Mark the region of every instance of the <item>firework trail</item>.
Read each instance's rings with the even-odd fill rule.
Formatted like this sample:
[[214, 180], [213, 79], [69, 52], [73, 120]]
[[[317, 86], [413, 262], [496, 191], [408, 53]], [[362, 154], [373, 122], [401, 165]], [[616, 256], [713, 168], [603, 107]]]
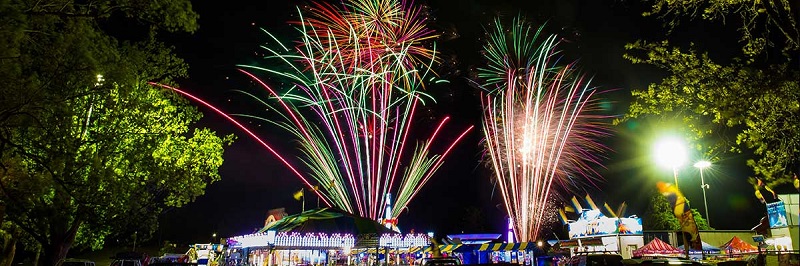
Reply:
[[[255, 138], [288, 167], [310, 188], [316, 183], [320, 189], [313, 190], [326, 205], [337, 207], [352, 213], [377, 220], [387, 216], [385, 207], [391, 194], [393, 208], [388, 215], [395, 219], [444, 162], [444, 158], [473, 127], [461, 131], [456, 137], [440, 135], [450, 118], [443, 118], [423, 140], [418, 141], [410, 134], [417, 109], [433, 98], [423, 92], [424, 84], [435, 79], [430, 67], [437, 61], [434, 45], [430, 42], [437, 36], [425, 26], [426, 17], [422, 9], [410, 2], [390, 0], [361, 1], [353, 0], [338, 6], [322, 3], [313, 3], [299, 13], [299, 21], [293, 22], [302, 38], [290, 49], [265, 30], [278, 45], [274, 48], [265, 47], [269, 67], [243, 65], [240, 71], [252, 79], [270, 94], [269, 99], [263, 99], [253, 93], [242, 92], [271, 109], [279, 111], [279, 120], [243, 114], [237, 116], [262, 120], [290, 132], [299, 144], [300, 159], [309, 172], [303, 174], [265, 141], [251, 132], [234, 118], [217, 109], [213, 109]], [[254, 71], [262, 71], [275, 78], [289, 81], [293, 86], [276, 90], [256, 75]], [[443, 138], [450, 143], [440, 144]], [[432, 150], [443, 147], [442, 151]]]
[[542, 27], [535, 31], [521, 19], [515, 19], [511, 28], [505, 29], [498, 20], [484, 48], [488, 62], [487, 67], [480, 69], [478, 77], [484, 81], [480, 86], [488, 91], [482, 101], [484, 112], [483, 126], [487, 153], [508, 214], [512, 219], [517, 241], [535, 241], [546, 224], [548, 207], [557, 193], [552, 184], [558, 184], [568, 187], [568, 178], [585, 177], [591, 182], [591, 178], [597, 175], [588, 164], [598, 164], [599, 154], [605, 148], [596, 142], [596, 137], [607, 135], [604, 125], [599, 122], [603, 117], [589, 114], [589, 110], [597, 107], [593, 96], [596, 91], [589, 87], [589, 81], [574, 69], [574, 64], [559, 65], [556, 35], [538, 40]]

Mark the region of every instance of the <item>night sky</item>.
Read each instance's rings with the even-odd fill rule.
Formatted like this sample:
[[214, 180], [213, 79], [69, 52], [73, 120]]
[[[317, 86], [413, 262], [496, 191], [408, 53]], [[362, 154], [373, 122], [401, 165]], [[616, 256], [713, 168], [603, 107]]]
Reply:
[[[577, 60], [582, 71], [594, 77], [592, 84], [607, 93], [600, 95], [611, 104], [606, 115], [621, 115], [626, 111], [630, 88], [641, 88], [658, 81], [665, 74], [650, 66], [631, 64], [622, 57], [624, 44], [638, 39], [661, 40], [667, 35], [656, 20], [639, 16], [645, 8], [634, 1], [592, 0], [499, 1], [488, 0], [442, 1], [424, 1], [430, 7], [434, 20], [431, 26], [445, 36], [437, 42], [448, 65], [439, 72], [451, 83], [430, 89], [439, 102], [426, 111], [436, 118], [451, 116], [450, 135], [473, 124], [480, 129], [479, 91], [466, 82], [473, 68], [483, 63], [480, 54], [485, 27], [498, 15], [508, 20], [520, 14], [537, 24], [547, 22], [546, 31], [560, 35], [566, 40], [560, 45], [566, 57]], [[213, 232], [223, 237], [249, 233], [262, 226], [268, 209], [284, 207], [290, 215], [299, 212], [302, 205], [290, 195], [302, 187], [301, 182], [264, 149], [217, 115], [199, 107], [206, 114], [199, 126], [212, 128], [221, 134], [236, 134], [239, 138], [224, 154], [225, 162], [220, 170], [222, 180], [209, 186], [205, 195], [183, 208], [171, 210], [162, 217], [160, 229], [153, 240], [170, 240], [182, 242], [209, 242]], [[297, 19], [296, 1], [193, 1], [193, 9], [200, 14], [200, 29], [193, 35], [172, 35], [167, 40], [190, 65], [190, 79], [180, 82], [182, 88], [206, 99], [229, 112], [258, 113], [263, 108], [254, 101], [246, 99], [231, 90], [249, 88], [249, 79], [236, 71], [235, 64], [258, 64], [260, 47], [269, 37], [258, 28], [263, 28], [281, 37], [291, 38], [293, 30], [285, 21]], [[466, 213], [477, 210], [485, 217], [484, 231], [467, 233], [504, 232], [504, 212], [499, 195], [492, 187], [490, 169], [482, 161], [481, 131], [475, 130], [463, 141], [401, 216], [399, 225], [402, 230], [434, 231], [438, 234], [460, 233]], [[602, 140], [610, 149], [602, 166], [596, 168], [606, 182], [586, 189], [598, 204], [606, 202], [615, 207], [624, 201], [630, 205], [626, 214], [643, 216], [649, 189], [654, 189], [656, 180], [672, 182], [671, 171], [642, 170], [653, 166], [643, 165], [652, 143], [642, 138], [655, 126], [639, 121], [613, 127], [613, 136]], [[711, 188], [707, 191], [712, 226], [718, 229], [749, 229], [757, 224], [764, 211], [746, 180], [750, 173], [741, 156], [727, 157], [703, 173]], [[696, 23], [685, 23], [668, 37], [674, 41], [694, 40], [696, 47], [721, 55], [739, 48], [736, 39], [725, 34], [734, 30]], [[688, 166], [680, 171], [680, 186], [694, 207], [704, 214], [698, 170]], [[298, 153], [280, 130], [253, 123], [253, 127], [284, 154]], [[316, 207], [316, 197], [307, 196], [306, 209]]]

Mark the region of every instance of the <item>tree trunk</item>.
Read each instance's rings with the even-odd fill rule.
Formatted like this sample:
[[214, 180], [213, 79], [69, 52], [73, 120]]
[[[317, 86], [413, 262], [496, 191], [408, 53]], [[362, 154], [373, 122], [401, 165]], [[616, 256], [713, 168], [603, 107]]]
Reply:
[[11, 266], [14, 258], [15, 252], [15, 248], [17, 240], [18, 234], [14, 234], [11, 232], [0, 232], [0, 237], [3, 239], [0, 239], [0, 255], [0, 266]]
[[[47, 245], [42, 246], [42, 253], [44, 257], [40, 265], [55, 266], [60, 266], [68, 254], [69, 250], [74, 242], [79, 228], [83, 220], [75, 212], [66, 211], [60, 215], [57, 215], [50, 219], [49, 228], [49, 237]], [[53, 205], [68, 211], [71, 203], [70, 196], [61, 190], [57, 190], [53, 201]], [[73, 221], [66, 220], [71, 217]]]
[[50, 246], [44, 247], [43, 253], [44, 257], [42, 261], [43, 265], [60, 266], [66, 257], [74, 241], [81, 223], [80, 220], [75, 220], [72, 224], [69, 229], [65, 232], [51, 236]]

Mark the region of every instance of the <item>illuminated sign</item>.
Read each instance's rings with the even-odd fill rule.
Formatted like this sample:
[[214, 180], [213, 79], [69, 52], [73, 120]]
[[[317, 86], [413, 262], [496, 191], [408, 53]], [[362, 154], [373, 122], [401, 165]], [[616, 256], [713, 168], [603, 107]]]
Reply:
[[380, 236], [379, 242], [379, 246], [384, 247], [399, 247], [403, 248], [412, 247], [427, 246], [430, 244], [429, 237], [425, 234], [409, 234], [405, 235], [399, 234], [384, 234]]
[[[247, 248], [248, 247], [300, 247], [337, 248], [348, 249], [354, 247], [356, 240], [354, 236], [349, 234], [304, 233], [267, 231], [267, 232], [246, 235], [233, 237], [228, 239], [228, 244], [233, 247]], [[430, 244], [430, 238], [424, 234], [382, 234], [378, 240], [380, 247], [408, 248], [406, 247], [427, 246]]]
[[766, 204], [769, 221], [770, 228], [784, 227], [788, 226], [785, 206], [783, 201], [779, 201], [775, 202]]
[[625, 218], [612, 218], [606, 217], [598, 210], [586, 210], [581, 214], [580, 218], [576, 221], [568, 223], [569, 238], [577, 238], [619, 234], [622, 235], [629, 235], [642, 234], [642, 219], [634, 216]]
[[275, 233], [274, 231], [269, 232], [252, 234], [230, 238], [228, 242], [234, 246], [243, 248], [252, 247], [266, 247], [272, 244], [276, 247], [314, 247], [353, 248], [356, 239], [350, 234], [338, 234], [312, 233], [306, 233], [302, 234], [293, 232], [290, 233], [284, 232]]

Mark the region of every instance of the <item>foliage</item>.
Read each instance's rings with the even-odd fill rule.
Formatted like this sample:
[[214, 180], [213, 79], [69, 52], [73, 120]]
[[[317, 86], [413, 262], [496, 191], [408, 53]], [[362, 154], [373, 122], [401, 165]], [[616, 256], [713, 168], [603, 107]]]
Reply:
[[464, 231], [469, 232], [485, 232], [489, 227], [490, 229], [489, 220], [486, 216], [482, 209], [474, 206], [470, 206], [462, 209], [462, 213], [460, 216], [459, 224], [459, 228]]
[[[157, 217], [165, 207], [180, 206], [203, 194], [206, 185], [219, 179], [218, 168], [222, 163], [223, 148], [233, 137], [220, 138], [208, 129], [190, 129], [202, 115], [172, 92], [149, 86], [147, 81], [168, 82], [186, 75], [186, 64], [172, 53], [172, 49], [156, 41], [157, 33], [165, 31], [195, 31], [197, 15], [188, 0], [172, 1], [46, 1], [0, 0], [0, 85], [0, 166], [0, 205], [7, 205], [5, 219], [43, 247], [44, 263], [58, 265], [73, 245], [78, 248], [100, 248], [108, 238], [125, 238], [137, 231], [140, 239], [155, 230]], [[125, 20], [129, 27], [117, 30], [130, 40], [113, 37], [114, 27], [99, 26], [116, 19]], [[131, 25], [140, 25], [144, 30], [140, 37]]]
[[680, 223], [673, 213], [672, 208], [666, 198], [659, 194], [660, 193], [653, 192], [650, 198], [649, 203], [642, 220], [644, 230], [680, 230]]
[[652, 84], [646, 89], [633, 91], [634, 100], [625, 118], [635, 118], [649, 115], [678, 116], [691, 132], [694, 148], [705, 152], [707, 157], [712, 158], [727, 151], [735, 152], [750, 151], [756, 156], [746, 162], [770, 187], [792, 181], [792, 174], [789, 170], [800, 156], [800, 141], [797, 137], [800, 133], [800, 72], [790, 69], [787, 64], [775, 65], [767, 69], [761, 69], [742, 63], [733, 63], [727, 66], [716, 63], [706, 54], [699, 54], [691, 48], [687, 51], [669, 46], [667, 41], [652, 43], [640, 41], [626, 46], [631, 52], [645, 52], [647, 56], [630, 53], [625, 56], [633, 62], [654, 65], [669, 71], [670, 75], [657, 84]]
[[[655, 66], [667, 72], [667, 76], [659, 83], [650, 84], [647, 88], [632, 90], [634, 100], [623, 120], [650, 117], [658, 117], [664, 119], [679, 119], [686, 126], [695, 149], [702, 152], [706, 158], [714, 160], [728, 152], [745, 154], [754, 174], [748, 180], [757, 189], [757, 179], [761, 179], [769, 187], [792, 182], [792, 170], [800, 164], [800, 139], [796, 137], [800, 133], [800, 71], [792, 58], [797, 58], [800, 28], [797, 24], [798, 2], [781, 0], [749, 1], [716, 0], [710, 1], [682, 1], [650, 0], [652, 9], [643, 15], [659, 15], [671, 30], [684, 17], [694, 18], [700, 17], [711, 22], [731, 20], [739, 24], [740, 38], [746, 44], [741, 55], [714, 54], [716, 60], [703, 51], [697, 51], [693, 45], [681, 49], [667, 41], [639, 41], [626, 45], [628, 52], [625, 57], [635, 64], [646, 64]], [[785, 42], [783, 47], [784, 57], [759, 57], [777, 36], [769, 32], [777, 29]]]
[[730, 0], [714, 0], [704, 1], [700, 0], [684, 1], [662, 0], [649, 0], [652, 4], [650, 11], [643, 13], [644, 16], [657, 16], [665, 20], [665, 25], [670, 29], [674, 29], [680, 22], [682, 17], [693, 19], [699, 17], [705, 20], [726, 22], [731, 21], [738, 24], [738, 29], [741, 34], [741, 40], [744, 44], [743, 52], [748, 55], [757, 55], [764, 51], [765, 47], [772, 44], [770, 40], [776, 37], [769, 36], [773, 30], [777, 30], [779, 35], [784, 39], [784, 51], [800, 50], [800, 28], [796, 25], [800, 8], [800, 2], [792, 0], [766, 0], [752, 1]]
[[[680, 222], [674, 215], [672, 207], [665, 197], [658, 193], [653, 192], [648, 204], [643, 220], [643, 230], [664, 230], [677, 231], [681, 230]], [[699, 230], [714, 230], [709, 225], [706, 219], [695, 209], [691, 209], [695, 221]]]
[[706, 218], [708, 217], [703, 217], [697, 209], [690, 209], [697, 225], [698, 230], [715, 230], [708, 223], [707, 219]]

